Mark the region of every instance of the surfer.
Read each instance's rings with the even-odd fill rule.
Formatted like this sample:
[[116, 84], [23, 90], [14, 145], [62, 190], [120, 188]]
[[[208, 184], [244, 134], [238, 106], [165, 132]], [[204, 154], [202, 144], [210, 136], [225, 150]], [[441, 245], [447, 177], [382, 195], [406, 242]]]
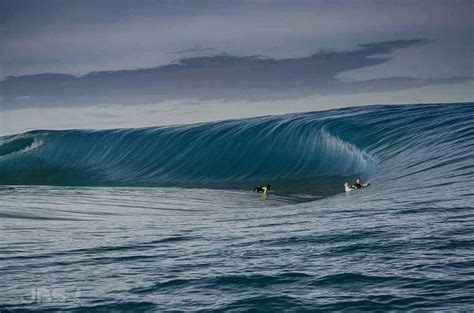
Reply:
[[260, 193], [267, 194], [270, 189], [270, 185], [268, 184], [264, 186], [258, 186], [254, 188], [254, 192]]
[[350, 186], [354, 189], [358, 189], [363, 187], [361, 179], [358, 177], [355, 182], [356, 183], [354, 183]]
[[345, 187], [345, 191], [349, 191], [358, 189], [369, 186], [371, 184], [369, 183], [362, 183], [362, 182], [361, 178], [357, 178], [355, 182], [356, 183], [354, 183], [350, 185], [349, 184], [348, 182], [345, 182], [344, 187]]

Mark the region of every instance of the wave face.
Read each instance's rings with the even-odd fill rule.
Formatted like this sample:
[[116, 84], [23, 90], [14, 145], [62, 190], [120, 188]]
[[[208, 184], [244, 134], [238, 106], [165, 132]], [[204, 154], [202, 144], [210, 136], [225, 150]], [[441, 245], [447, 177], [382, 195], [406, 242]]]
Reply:
[[[227, 188], [250, 188], [259, 183], [270, 183], [281, 189], [287, 188], [296, 190], [321, 184], [322, 179], [330, 190], [339, 190], [343, 180], [362, 175], [367, 178], [413, 183], [415, 178], [427, 182], [473, 171], [472, 164], [474, 157], [474, 105], [464, 104], [359, 107], [317, 112], [293, 114], [189, 125], [133, 129], [36, 131], [0, 138], [0, 184], [33, 185], [132, 186], [169, 186]], [[436, 169], [436, 175], [422, 175]]]

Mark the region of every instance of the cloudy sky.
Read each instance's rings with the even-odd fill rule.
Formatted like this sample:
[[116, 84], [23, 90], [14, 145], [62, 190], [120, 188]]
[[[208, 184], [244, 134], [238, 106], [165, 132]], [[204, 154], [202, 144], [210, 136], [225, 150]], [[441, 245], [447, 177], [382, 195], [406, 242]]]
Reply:
[[194, 122], [369, 104], [440, 102], [465, 102], [474, 100], [474, 0], [358, 1], [195, 1], [69, 0], [0, 0], [0, 135], [41, 128], [100, 128], [133, 127]]

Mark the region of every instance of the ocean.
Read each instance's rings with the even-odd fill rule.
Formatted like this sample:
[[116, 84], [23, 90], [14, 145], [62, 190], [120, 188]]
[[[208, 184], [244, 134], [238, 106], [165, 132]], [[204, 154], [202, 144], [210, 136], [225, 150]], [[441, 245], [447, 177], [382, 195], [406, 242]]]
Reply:
[[[474, 312], [474, 103], [455, 104], [379, 105], [186, 125], [130, 129], [90, 130], [40, 130], [0, 137], [0, 312], [175, 312], [190, 311], [194, 312], [417, 311]], [[367, 188], [345, 192], [343, 182], [352, 182], [357, 176], [371, 183]], [[271, 183], [269, 195], [254, 194], [253, 187]]]

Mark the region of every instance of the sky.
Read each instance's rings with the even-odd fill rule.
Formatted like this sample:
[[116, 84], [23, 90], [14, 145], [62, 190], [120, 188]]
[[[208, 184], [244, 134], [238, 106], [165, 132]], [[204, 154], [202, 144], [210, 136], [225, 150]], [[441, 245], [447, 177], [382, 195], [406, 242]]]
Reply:
[[474, 101], [474, 0], [329, 1], [234, 1], [68, 0], [0, 0], [0, 135], [38, 129], [138, 127], [199, 122], [222, 119], [318, 110], [360, 105], [381, 104], [467, 102]]

